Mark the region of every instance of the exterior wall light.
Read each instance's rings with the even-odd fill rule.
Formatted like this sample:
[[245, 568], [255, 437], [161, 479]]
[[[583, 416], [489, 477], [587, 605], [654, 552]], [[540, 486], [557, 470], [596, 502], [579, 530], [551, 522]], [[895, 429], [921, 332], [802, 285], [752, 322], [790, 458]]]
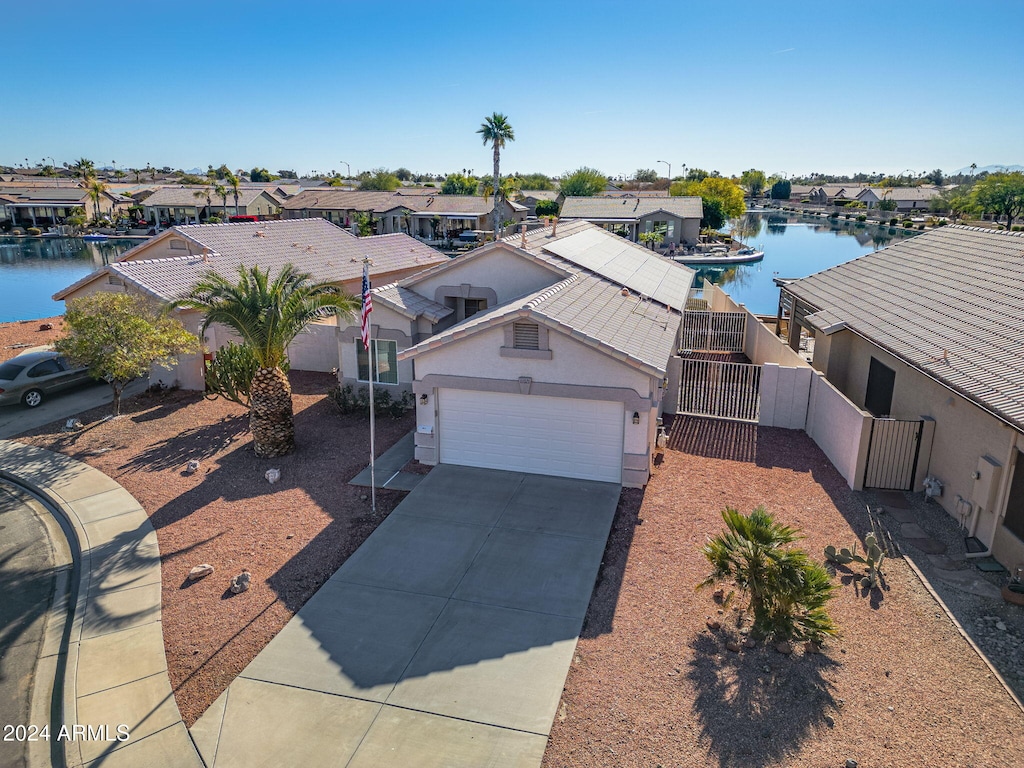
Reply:
[[640, 424], [640, 418], [639, 413], [635, 411], [632, 416], [632, 423], [636, 425]]
[[428, 401], [428, 395], [425, 393], [420, 395], [419, 401], [421, 405], [426, 405]]

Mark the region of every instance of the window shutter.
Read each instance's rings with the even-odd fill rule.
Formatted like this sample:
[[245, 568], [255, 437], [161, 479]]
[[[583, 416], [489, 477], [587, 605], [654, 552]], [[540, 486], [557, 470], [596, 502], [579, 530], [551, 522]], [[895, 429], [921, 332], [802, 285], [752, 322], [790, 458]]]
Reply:
[[513, 346], [517, 349], [522, 349], [539, 350], [539, 325], [532, 323], [525, 323], [515, 322], [513, 325]]

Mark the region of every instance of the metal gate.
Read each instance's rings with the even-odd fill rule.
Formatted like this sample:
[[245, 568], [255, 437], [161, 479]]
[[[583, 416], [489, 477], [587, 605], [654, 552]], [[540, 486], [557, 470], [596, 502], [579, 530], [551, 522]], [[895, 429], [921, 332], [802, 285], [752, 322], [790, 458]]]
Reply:
[[699, 351], [744, 352], [746, 312], [720, 312], [688, 310], [684, 313], [681, 343], [684, 350]]
[[759, 395], [761, 367], [752, 364], [689, 359], [683, 358], [681, 370], [678, 413], [711, 417], [757, 423], [759, 414]]
[[900, 420], [888, 418], [873, 418], [872, 422], [864, 482], [864, 487], [878, 489], [912, 491], [918, 460], [923, 429], [923, 420]]

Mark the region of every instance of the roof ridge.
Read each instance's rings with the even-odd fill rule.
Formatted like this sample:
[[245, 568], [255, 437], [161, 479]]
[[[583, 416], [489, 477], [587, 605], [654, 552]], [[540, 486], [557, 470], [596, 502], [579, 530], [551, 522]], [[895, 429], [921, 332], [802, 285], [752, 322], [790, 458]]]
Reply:
[[[112, 262], [105, 266], [117, 267], [124, 265], [156, 264], [179, 261], [186, 262], [190, 262], [194, 260], [202, 260], [202, 254], [190, 254], [180, 256], [133, 260]], [[217, 255], [213, 253], [207, 256]]]
[[[955, 229], [965, 231], [974, 231], [988, 233], [992, 234], [1009, 236], [1024, 237], [1024, 231], [1001, 230], [985, 227], [955, 224], [943, 228], [948, 229]], [[935, 228], [931, 231], [937, 231]]]
[[579, 280], [581, 274], [577, 272], [565, 279], [536, 293], [532, 298], [528, 299], [522, 307], [524, 309], [533, 309], [545, 301], [551, 298]]

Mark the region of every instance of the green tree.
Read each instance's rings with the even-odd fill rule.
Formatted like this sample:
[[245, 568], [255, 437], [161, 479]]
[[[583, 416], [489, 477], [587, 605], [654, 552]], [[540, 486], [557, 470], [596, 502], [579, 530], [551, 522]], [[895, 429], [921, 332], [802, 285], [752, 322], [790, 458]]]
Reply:
[[400, 167], [393, 172], [396, 177], [401, 181], [404, 182], [412, 180], [414, 175], [410, 170], [403, 167]]
[[39, 173], [40, 176], [49, 177], [56, 177], [58, 174], [55, 168], [51, 165], [47, 164], [42, 166]]
[[747, 192], [752, 197], [758, 197], [764, 191], [767, 181], [765, 173], [761, 170], [751, 169], [746, 171], [741, 175], [740, 184]]
[[[211, 192], [212, 192], [210, 184], [204, 184], [202, 189], [195, 190], [193, 193], [193, 197], [197, 199], [206, 199], [206, 208], [207, 220], [210, 216], [212, 207]], [[197, 211], [197, 224], [199, 217]]]
[[535, 212], [538, 217], [547, 216], [557, 216], [559, 212], [559, 206], [557, 202], [552, 200], [539, 200], [537, 203]]
[[85, 225], [87, 221], [85, 209], [80, 206], [76, 206], [70, 211], [70, 215], [65, 219], [65, 223], [69, 225], [77, 231]]
[[119, 415], [121, 395], [125, 386], [132, 380], [147, 375], [152, 365], [171, 366], [175, 355], [199, 352], [199, 340], [187, 331], [178, 320], [167, 315], [142, 296], [127, 293], [98, 292], [68, 302], [65, 317], [67, 335], [54, 343], [57, 351], [75, 364], [88, 367], [90, 375], [108, 381], [113, 393], [113, 414]]
[[95, 176], [95, 167], [94, 162], [83, 157], [71, 166], [74, 176], [86, 180]]
[[473, 177], [455, 173], [447, 175], [441, 186], [441, 193], [451, 195], [475, 195], [479, 185], [478, 181]]
[[715, 198], [710, 198], [706, 200], [702, 200], [702, 212], [701, 227], [707, 229], [718, 230], [722, 228], [728, 219], [724, 211], [722, 201]]
[[228, 187], [223, 184], [213, 184], [213, 190], [216, 195], [222, 199], [222, 205], [223, 215], [222, 220], [226, 221], [228, 219], [227, 208]]
[[141, 179], [142, 169], [134, 168], [128, 168], [128, 172], [135, 175], [135, 180], [136, 184], [140, 183]]
[[692, 168], [687, 171], [685, 181], [701, 181], [711, 175], [706, 170], [698, 168]]
[[[476, 132], [481, 135], [484, 145], [490, 143], [492, 147], [493, 171], [491, 186], [491, 190], [500, 190], [500, 152], [507, 143], [515, 140], [514, 131], [507, 118], [504, 114], [495, 112], [490, 116], [486, 117], [482, 125]], [[500, 209], [496, 202], [492, 215], [492, 228], [495, 240], [499, 236], [501, 217]]]
[[719, 212], [724, 219], [740, 217], [745, 209], [743, 191], [735, 182], [721, 177], [709, 176], [700, 181], [675, 182], [670, 189], [670, 195], [699, 196], [703, 200], [705, 226], [717, 229], [725, 222], [715, 225], [713, 222]]
[[101, 214], [100, 203], [107, 190], [107, 185], [96, 177], [91, 177], [87, 179], [87, 193], [93, 204], [94, 212], [94, 221], [98, 222], [101, 218]]
[[658, 172], [654, 169], [637, 169], [633, 176], [633, 181], [641, 183], [652, 183], [657, 181], [659, 177]]
[[250, 172], [249, 176], [252, 182], [271, 182], [276, 180], [280, 177], [270, 173], [267, 169], [259, 167], [254, 167]]
[[278, 170], [277, 173], [278, 177], [284, 179], [297, 179], [298, 177], [295, 171], [291, 170]]
[[1001, 172], [990, 174], [976, 183], [974, 187], [974, 199], [984, 212], [994, 214], [997, 221], [1002, 216], [1006, 216], [1006, 229], [1011, 229], [1014, 219], [1024, 211], [1024, 172]]
[[544, 174], [540, 173], [532, 173], [519, 176], [521, 183], [521, 189], [532, 190], [550, 190], [554, 188], [551, 178]]
[[335, 284], [317, 281], [288, 263], [273, 279], [258, 267], [239, 266], [237, 283], [211, 271], [197, 283], [187, 295], [173, 303], [174, 307], [198, 310], [204, 313], [203, 331], [215, 322], [232, 329], [252, 351], [258, 366], [249, 387], [250, 423], [256, 455], [263, 457], [282, 456], [294, 448], [294, 426], [290, 384], [284, 371], [288, 345], [310, 322], [332, 316], [353, 316], [359, 308], [359, 300], [343, 293]]
[[227, 184], [230, 188], [234, 199], [235, 215], [239, 216], [239, 204], [240, 184], [240, 180], [238, 176], [229, 172], [225, 178]]
[[638, 235], [638, 240], [653, 249], [658, 246], [664, 239], [664, 234], [659, 232], [643, 232]]
[[369, 190], [394, 191], [400, 187], [401, 183], [397, 177], [389, 171], [383, 168], [378, 168], [362, 180], [359, 186], [359, 190]]
[[356, 224], [358, 236], [363, 237], [372, 236], [375, 232], [376, 221], [370, 213], [356, 211], [353, 218]]
[[[500, 201], [504, 201], [514, 197], [519, 188], [519, 179], [513, 176], [507, 176], [500, 179], [498, 190], [494, 205], [494, 210], [499, 211], [500, 205]], [[491, 196], [493, 191], [492, 186], [492, 180], [481, 180], [480, 194], [486, 202]], [[501, 236], [507, 224], [503, 221], [499, 224], [500, 228], [494, 235], [495, 239]]]
[[925, 175], [925, 179], [935, 186], [942, 186], [945, 178], [941, 169], [936, 169]]
[[560, 191], [567, 196], [595, 196], [606, 189], [608, 182], [607, 176], [599, 170], [583, 166], [574, 171], [564, 173], [560, 183]]
[[776, 181], [772, 185], [770, 195], [771, 199], [776, 200], [787, 200], [790, 198], [792, 191], [791, 182], [784, 179]]
[[701, 551], [713, 567], [712, 573], [698, 585], [698, 589], [725, 581], [732, 581], [749, 599], [749, 609], [753, 615], [752, 631], [759, 637], [782, 639], [800, 639], [817, 642], [836, 634], [836, 628], [825, 607], [833, 592], [834, 586], [824, 568], [812, 560], [805, 551], [785, 546], [801, 538], [797, 530], [776, 522], [763, 507], [758, 507], [748, 516], [728, 507], [721, 513], [727, 530], [706, 543]]
[[878, 210], [889, 212], [896, 211], [898, 205], [896, 201], [888, 197], [883, 197], [877, 205]]

